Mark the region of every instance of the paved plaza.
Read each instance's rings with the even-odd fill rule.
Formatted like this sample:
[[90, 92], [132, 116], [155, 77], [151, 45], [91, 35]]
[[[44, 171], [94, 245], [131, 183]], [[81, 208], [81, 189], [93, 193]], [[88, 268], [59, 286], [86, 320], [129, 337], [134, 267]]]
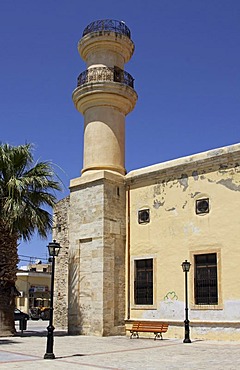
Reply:
[[69, 336], [64, 333], [56, 330], [54, 344], [54, 353], [57, 359], [51, 360], [47, 360], [43, 359], [46, 349], [46, 327], [48, 323], [40, 321], [34, 322], [29, 321], [27, 330], [21, 337], [19, 330], [17, 336], [13, 337], [0, 337], [0, 370], [7, 369], [74, 369], [88, 370], [93, 369], [147, 369], [151, 370], [160, 369], [230, 369], [240, 369], [240, 343], [236, 342], [198, 341], [193, 339], [191, 344], [183, 344], [181, 339], [168, 339], [166, 333], [163, 340], [159, 340], [153, 341], [153, 337], [144, 339], [133, 339], [131, 340], [127, 337], [109, 337]]

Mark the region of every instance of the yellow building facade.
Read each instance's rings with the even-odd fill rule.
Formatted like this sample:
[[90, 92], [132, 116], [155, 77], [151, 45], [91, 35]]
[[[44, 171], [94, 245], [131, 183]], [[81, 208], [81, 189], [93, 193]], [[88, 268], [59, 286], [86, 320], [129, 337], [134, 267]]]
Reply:
[[195, 338], [208, 337], [212, 339], [220, 338], [225, 339], [240, 339], [240, 279], [238, 275], [240, 224], [240, 145], [231, 146], [167, 162], [130, 172], [126, 175], [127, 197], [127, 211], [129, 223], [127, 238], [127, 291], [127, 323], [131, 323], [133, 319], [165, 321], [169, 323], [171, 335], [176, 336], [182, 335], [185, 304], [184, 276], [181, 265], [187, 259], [191, 264], [189, 274], [189, 316], [192, 328], [192, 333]]
[[51, 264], [30, 264], [24, 269], [18, 270], [17, 275], [16, 287], [20, 294], [16, 299], [16, 307], [22, 311], [28, 313], [31, 308], [36, 308], [49, 307], [50, 299], [51, 270]]

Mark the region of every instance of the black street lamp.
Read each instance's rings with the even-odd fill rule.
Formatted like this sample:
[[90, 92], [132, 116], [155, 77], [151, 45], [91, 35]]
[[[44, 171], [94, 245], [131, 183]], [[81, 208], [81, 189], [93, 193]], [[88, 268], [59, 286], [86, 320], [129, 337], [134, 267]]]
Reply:
[[53, 334], [55, 327], [54, 329], [53, 322], [53, 307], [54, 287], [54, 282], [55, 262], [55, 257], [57, 257], [61, 248], [59, 243], [57, 243], [55, 239], [52, 243], [51, 241], [48, 246], [49, 255], [51, 256], [52, 260], [52, 264], [51, 283], [51, 287], [50, 308], [50, 312], [49, 325], [47, 328], [48, 332], [47, 337], [47, 345], [46, 352], [44, 356], [44, 359], [55, 359], [55, 356], [53, 352], [53, 348], [54, 338]]
[[184, 320], [185, 328], [185, 339], [184, 337], [183, 343], [191, 343], [190, 336], [190, 332], [188, 314], [188, 277], [187, 275], [190, 269], [191, 263], [186, 260], [182, 263], [182, 268], [184, 273], [185, 271], [185, 322]]

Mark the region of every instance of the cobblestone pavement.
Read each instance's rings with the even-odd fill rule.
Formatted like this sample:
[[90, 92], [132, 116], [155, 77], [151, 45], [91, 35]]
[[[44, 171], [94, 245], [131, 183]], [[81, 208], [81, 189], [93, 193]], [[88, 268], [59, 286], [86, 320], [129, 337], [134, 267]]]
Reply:
[[155, 341], [151, 338], [143, 339], [133, 339], [131, 340], [127, 337], [104, 337], [76, 336], [69, 336], [65, 333], [56, 331], [54, 341], [54, 353], [57, 359], [51, 360], [43, 359], [46, 349], [46, 321], [37, 330], [31, 330], [31, 323], [28, 329], [22, 336], [8, 337], [0, 337], [0, 370], [7, 369], [69, 369], [67, 368], [84, 370], [97, 369], [144, 369], [148, 370], [163, 369], [219, 369], [240, 369], [240, 342], [195, 341], [192, 338], [192, 343], [188, 344], [183, 344], [182, 340], [176, 339], [168, 339], [166, 334], [164, 340]]

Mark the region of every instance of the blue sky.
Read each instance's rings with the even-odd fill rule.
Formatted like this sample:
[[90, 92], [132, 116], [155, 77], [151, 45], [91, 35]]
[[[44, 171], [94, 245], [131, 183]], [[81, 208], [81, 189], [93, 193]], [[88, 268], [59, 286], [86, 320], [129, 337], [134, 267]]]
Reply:
[[[26, 0], [1, 0], [0, 9], [0, 37], [1, 41], [0, 66], [0, 141], [16, 145], [30, 142], [35, 145], [34, 156], [36, 160], [49, 160], [56, 164], [56, 169], [64, 184], [64, 191], [58, 194], [59, 200], [67, 195], [70, 179], [79, 176], [82, 166], [83, 134], [83, 117], [76, 110], [72, 102], [71, 95], [76, 85], [77, 76], [87, 68], [77, 52], [77, 42], [81, 37], [83, 29], [91, 22], [98, 19], [111, 19], [124, 20], [130, 29], [136, 49], [131, 61], [124, 67], [135, 79], [135, 88], [139, 97], [135, 110], [126, 117], [126, 171], [203, 151], [240, 142], [240, 47], [240, 0], [156, 0], [142, 1], [132, 0], [115, 2], [108, 0], [94, 0], [87, 2], [76, 0], [44, 0], [40, 1]], [[19, 250], [20, 255], [46, 256], [46, 246], [51, 239], [50, 235], [48, 241], [42, 241], [36, 237], [29, 243], [21, 243]]]

